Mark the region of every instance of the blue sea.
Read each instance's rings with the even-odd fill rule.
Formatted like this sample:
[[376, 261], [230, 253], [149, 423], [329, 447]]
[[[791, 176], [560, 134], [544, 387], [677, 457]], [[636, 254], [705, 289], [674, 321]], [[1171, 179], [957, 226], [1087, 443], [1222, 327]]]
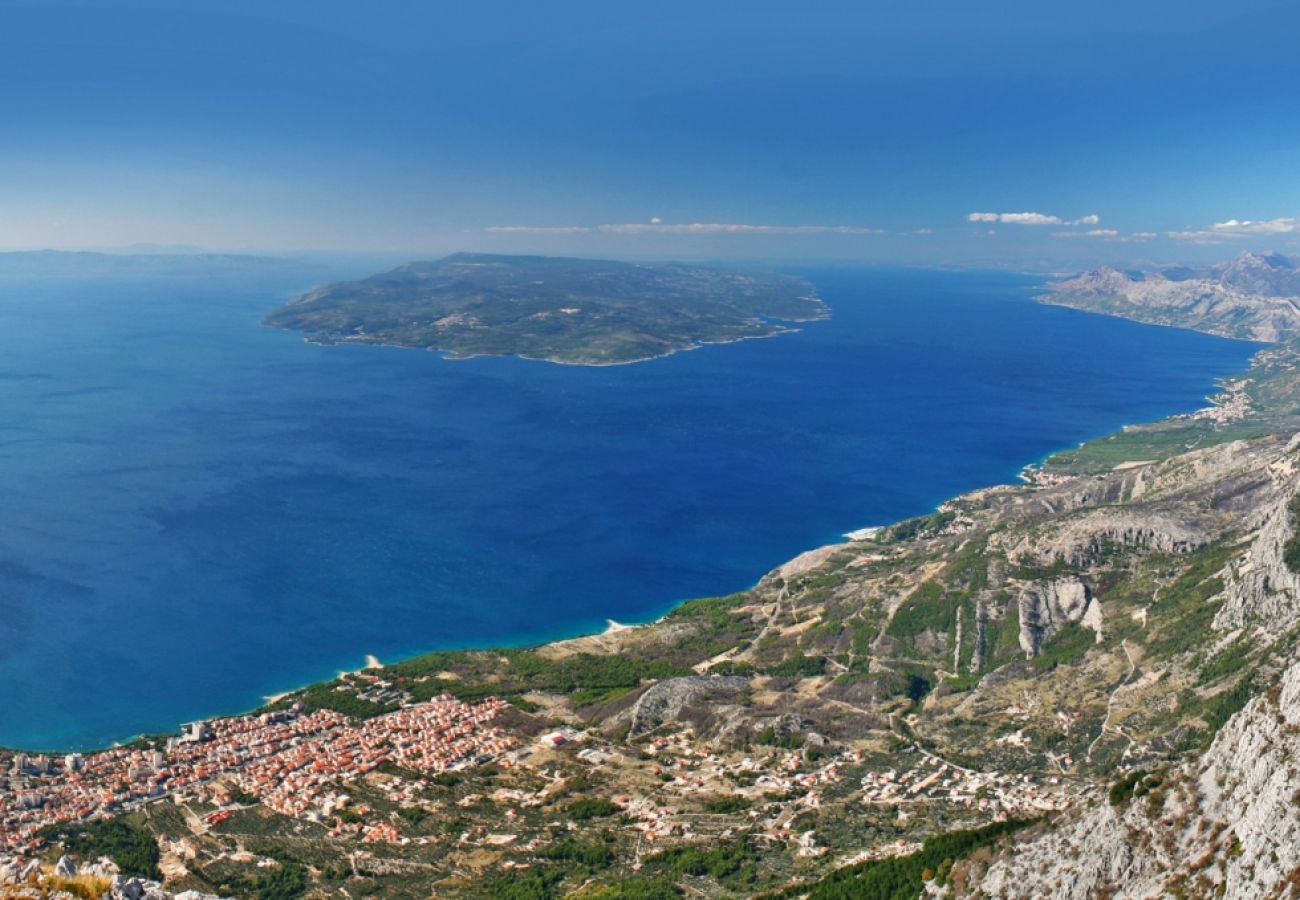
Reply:
[[586, 369], [498, 357], [453, 362], [419, 350], [309, 346], [296, 334], [259, 327], [259, 318], [297, 292], [365, 268], [339, 262], [259, 268], [210, 276], [0, 277], [0, 745], [55, 749], [97, 746], [202, 716], [247, 710], [272, 694], [361, 665], [366, 653], [388, 661], [436, 648], [525, 643], [652, 619], [682, 599], [742, 590], [789, 557], [855, 529], [924, 513], [952, 494], [1014, 478], [1023, 465], [1123, 425], [1200, 407], [1217, 377], [1243, 368], [1256, 346], [1037, 305], [1030, 299], [1040, 279], [1010, 274], [838, 269], [808, 272], [834, 316], [783, 337], [716, 346], [636, 365]]

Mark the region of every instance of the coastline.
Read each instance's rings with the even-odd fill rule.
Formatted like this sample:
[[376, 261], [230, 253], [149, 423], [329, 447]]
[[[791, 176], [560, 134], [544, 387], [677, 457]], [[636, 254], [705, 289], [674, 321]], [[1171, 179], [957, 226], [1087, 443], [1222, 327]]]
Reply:
[[[426, 647], [420, 651], [400, 654], [394, 662], [409, 661], [435, 652], [534, 649], [548, 648], [568, 642], [599, 638], [654, 625], [685, 604], [701, 598], [689, 597], [671, 601], [657, 614], [643, 621], [626, 623], [604, 618], [604, 629], [595, 628], [589, 623], [559, 628], [556, 633], [545, 635], [520, 635], [511, 640]], [[751, 588], [798, 557], [832, 547], [842, 547], [857, 542], [871, 540], [877, 532], [896, 522], [827, 533], [840, 535], [840, 541], [829, 541], [803, 550], [767, 569], [748, 585], [737, 590]], [[316, 685], [326, 683], [329, 678], [310, 678], [301, 684], [262, 696], [259, 704], [232, 712], [224, 711], [188, 717], [194, 721], [216, 720], [254, 713], [287, 697]], [[935, 505], [932, 509], [917, 511], [899, 521], [933, 512], [945, 503], [969, 493], [1026, 483], [1025, 473], [1041, 466], [1054, 456], [1074, 448], [1061, 448], [1036, 461], [1021, 466], [1019, 476], [1010, 476], [1005, 481], [974, 486]], [[46, 748], [0, 747], [3, 751], [17, 753], [57, 753], [74, 752], [90, 754], [133, 743], [140, 740], [158, 736], [156, 732], [143, 732], [98, 746]], [[1154, 426], [1174, 423], [1189, 416], [1190, 412], [1175, 412], [1141, 425]], [[335, 665], [335, 673], [363, 671], [379, 661], [372, 655], [365, 655], [365, 665], [356, 670]], [[1224, 374], [1216, 379], [1217, 383], [1242, 377], [1256, 365], [1257, 355], [1246, 370]], [[1098, 435], [1083, 444], [1120, 434], [1123, 430]], [[1211, 405], [1201, 409], [1214, 409], [1216, 394], [1207, 398]]]
[[[800, 332], [802, 328], [782, 326], [768, 333], [713, 340], [702, 340], [657, 354], [632, 359], [604, 362], [586, 362], [529, 355], [521, 353], [475, 353], [461, 354], [439, 347], [418, 347], [381, 341], [363, 340], [344, 338], [335, 339], [325, 335], [307, 335], [302, 338], [303, 343], [323, 348], [331, 348], [343, 346], [360, 346], [386, 348], [397, 350], [421, 350], [440, 355], [440, 360], [456, 362], [482, 358], [509, 358], [581, 368], [604, 368], [635, 365], [713, 346], [722, 346], [753, 340], [779, 337]], [[824, 315], [803, 318], [772, 320], [803, 325], [829, 320], [832, 316], [829, 307], [822, 301]], [[288, 330], [278, 326], [264, 324], [263, 327]]]

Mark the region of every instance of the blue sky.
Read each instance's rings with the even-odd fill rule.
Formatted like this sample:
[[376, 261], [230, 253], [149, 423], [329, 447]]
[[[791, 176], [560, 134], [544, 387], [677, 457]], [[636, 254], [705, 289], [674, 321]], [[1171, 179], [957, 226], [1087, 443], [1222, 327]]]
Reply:
[[1218, 258], [1245, 247], [1300, 251], [1300, 9], [1289, 3], [998, 2], [714, 3], [355, 3], [0, 0], [0, 248], [109, 247], [141, 241], [248, 250], [374, 250], [426, 255], [462, 248], [650, 257], [740, 257], [1067, 264], [1075, 261]]

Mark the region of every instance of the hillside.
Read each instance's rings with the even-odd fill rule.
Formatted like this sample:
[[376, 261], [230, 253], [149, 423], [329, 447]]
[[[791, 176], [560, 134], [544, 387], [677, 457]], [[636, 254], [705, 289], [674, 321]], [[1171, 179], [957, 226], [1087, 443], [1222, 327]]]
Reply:
[[[1230, 884], [1230, 897], [1294, 864], [1278, 846], [1292, 813], [1267, 804], [1232, 833], [1209, 822], [1266, 802], [1246, 799], [1254, 776], [1237, 760], [1244, 740], [1278, 772], [1293, 739], [1285, 728], [1269, 738], [1272, 703], [1290, 716], [1290, 669], [1300, 661], [1300, 593], [1294, 519], [1300, 471], [1294, 391], [1297, 351], [1289, 345], [1267, 351], [1242, 379], [1257, 390], [1226, 425], [1209, 416], [1195, 423], [1214, 439], [1191, 451], [1172, 444], [1160, 462], [1112, 450], [1109, 467], [1078, 472], [1072, 459], [1050, 460], [1023, 485], [993, 487], [954, 499], [932, 514], [803, 554], [739, 595], [689, 602], [654, 624], [521, 650], [444, 652], [344, 676], [289, 696], [256, 715], [215, 721], [193, 741], [155, 739], [76, 764], [0, 757], [12, 799], [40, 790], [39, 808], [10, 799], [0, 810], [5, 846], [54, 858], [75, 847], [85, 860], [129, 846], [158, 847], [157, 862], [138, 875], [164, 875], [170, 889], [247, 896], [286, 879], [293, 895], [424, 896], [657, 896], [741, 894], [863, 896], [870, 885], [938, 879], [962, 897], [980, 885], [996, 896], [1019, 878], [1027, 895], [1084, 896], [1101, 884], [1144, 884], [1180, 873]], [[117, 786], [99, 811], [119, 832], [59, 823], [61, 797], [102, 779]], [[1200, 804], [1169, 837], [1158, 803], [1194, 803]], [[1152, 830], [1151, 847], [1120, 858], [1126, 827]], [[1059, 812], [1067, 823], [1050, 831], [1021, 826]], [[1209, 861], [1193, 873], [1170, 866], [1203, 852]], [[1108, 862], [1061, 868], [1077, 851]]]
[[1278, 254], [1262, 255], [1246, 252], [1224, 265], [1201, 271], [1189, 270], [1132, 274], [1105, 267], [1049, 284], [1048, 293], [1037, 298], [1042, 302], [1132, 319], [1140, 322], [1185, 328], [1227, 337], [1267, 342], [1284, 341], [1300, 336], [1300, 272], [1292, 261]]
[[797, 277], [757, 272], [746, 273], [671, 264], [648, 265], [562, 258], [461, 254], [430, 262], [414, 262], [362, 280], [330, 284], [302, 296], [267, 316], [263, 324], [307, 332], [316, 343], [367, 343], [439, 350], [452, 356], [511, 355], [573, 364], [592, 365], [636, 362], [708, 344], [775, 335], [791, 330], [791, 323], [823, 318], [829, 313], [810, 283]]

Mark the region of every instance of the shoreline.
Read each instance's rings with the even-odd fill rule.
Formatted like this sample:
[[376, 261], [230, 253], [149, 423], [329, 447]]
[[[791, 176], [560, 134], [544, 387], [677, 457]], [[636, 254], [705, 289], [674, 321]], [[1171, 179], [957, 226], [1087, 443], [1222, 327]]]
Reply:
[[[659, 611], [643, 620], [626, 624], [604, 617], [605, 629], [594, 627], [594, 622], [577, 623], [548, 634], [522, 634], [510, 639], [442, 645], [426, 645], [421, 649], [409, 652], [399, 650], [392, 659], [399, 662], [438, 652], [453, 651], [480, 651], [541, 648], [562, 642], [609, 634], [615, 631], [645, 627], [659, 621], [682, 605], [707, 594], [697, 596], [681, 597], [667, 602]], [[941, 499], [930, 508], [905, 514], [899, 521], [933, 512], [946, 502], [967, 493], [999, 486], [1015, 486], [1033, 482], [1026, 475], [1040, 468], [1055, 456], [1091, 442], [1122, 433], [1126, 427], [1101, 433], [1072, 447], [1062, 446], [1037, 459], [1026, 463], [1002, 480], [992, 480]], [[315, 685], [329, 682], [330, 675], [311, 676], [294, 686], [258, 695], [259, 702], [250, 706], [237, 701], [225, 709], [181, 718], [177, 725], [184, 721], [206, 721], [251, 714], [274, 702]], [[134, 734], [82, 745], [64, 744], [36, 749], [32, 746], [0, 744], [0, 752], [61, 754], [71, 752], [91, 754], [130, 744], [140, 740], [174, 733], [147, 729]], [[800, 555], [826, 547], [846, 545], [855, 541], [869, 540], [874, 533], [896, 522], [841, 531], [827, 529], [827, 540], [792, 552], [790, 556], [765, 569], [750, 583], [734, 590], [742, 591], [751, 589], [769, 575]], [[1279, 345], [1264, 343], [1244, 368], [1215, 376], [1215, 385], [1222, 387], [1226, 381], [1242, 379], [1254, 368], [1259, 354]], [[1215, 393], [1204, 398], [1210, 405], [1186, 412], [1172, 412], [1139, 425], [1152, 426], [1178, 421], [1203, 410], [1216, 408]], [[1088, 310], [1043, 302], [1032, 296], [1031, 302], [1109, 318], [1126, 318]], [[562, 365], [598, 367], [631, 364], [637, 361], [597, 364], [569, 363], [543, 359], [537, 360]], [[714, 344], [725, 344], [767, 337], [777, 337], [786, 332], [741, 337]], [[421, 348], [365, 342], [366, 346], [397, 350]], [[664, 353], [661, 357], [704, 347], [705, 344]], [[346, 671], [360, 671], [335, 665], [335, 676]], [[823, 321], [832, 317], [827, 315], [805, 321]], [[475, 357], [444, 357], [449, 360], [470, 359]], [[497, 354], [484, 354], [489, 357], [504, 358]], [[272, 326], [263, 326], [277, 330], [289, 330]], [[1217, 335], [1208, 335], [1220, 339], [1232, 339]], [[367, 664], [375, 657], [366, 655]], [[1137, 322], [1151, 326], [1157, 323]], [[1201, 334], [1208, 333], [1179, 328]], [[830, 539], [834, 534], [839, 540]]]
[[[404, 350], [418, 350], [438, 354], [441, 361], [456, 362], [485, 358], [515, 359], [581, 368], [606, 368], [641, 364], [708, 347], [723, 346], [747, 341], [779, 337], [800, 332], [803, 328], [782, 326], [771, 332], [716, 340], [701, 340], [686, 346], [677, 347], [662, 353], [633, 359], [603, 362], [585, 362], [528, 355], [521, 353], [473, 353], [458, 355], [453, 351], [435, 347], [418, 347], [381, 341], [359, 340], [344, 338], [332, 339], [324, 335], [307, 335], [302, 338], [303, 343], [325, 349], [346, 346], [360, 346]], [[793, 319], [772, 320], [803, 325], [832, 319], [830, 308], [822, 302], [826, 312], [821, 316]], [[287, 331], [294, 330], [279, 326], [263, 324], [263, 327]]]
[[[430, 646], [416, 652], [398, 654], [395, 661], [400, 662], [439, 652], [535, 649], [575, 640], [603, 636], [653, 625], [684, 604], [700, 598], [690, 597], [671, 601], [658, 613], [643, 621], [623, 622], [605, 617], [603, 630], [588, 623], [555, 634], [530, 636], [520, 635], [518, 639], [444, 646]], [[754, 581], [738, 590], [748, 590], [798, 557], [828, 547], [842, 546], [873, 538], [875, 534], [896, 522], [852, 529], [838, 533], [839, 539], [808, 547], [762, 572]], [[172, 732], [151, 732], [145, 731], [98, 746], [46, 748], [39, 749], [0, 745], [0, 751], [11, 753], [28, 753], [61, 754], [70, 752], [93, 754]], [[220, 712], [190, 717], [185, 721], [208, 721], [253, 714], [271, 704], [315, 685], [328, 682], [330, 678], [315, 678], [286, 689], [262, 696], [259, 704], [232, 712]], [[1027, 463], [1005, 481], [978, 485], [943, 500], [931, 509], [914, 513], [897, 521], [932, 512], [944, 503], [971, 492], [997, 487], [1026, 485], [1025, 473], [1039, 468], [1055, 455], [1074, 448], [1063, 447], [1034, 462]], [[364, 666], [354, 669], [337, 667], [335, 676], [384, 666], [373, 654], [364, 654]], [[1176, 421], [1190, 413], [1174, 412], [1141, 425], [1152, 425]], [[1247, 370], [1217, 376], [1216, 384], [1225, 379], [1241, 377], [1256, 364], [1253, 356]], [[1111, 431], [1088, 440], [1097, 440], [1120, 432]]]

